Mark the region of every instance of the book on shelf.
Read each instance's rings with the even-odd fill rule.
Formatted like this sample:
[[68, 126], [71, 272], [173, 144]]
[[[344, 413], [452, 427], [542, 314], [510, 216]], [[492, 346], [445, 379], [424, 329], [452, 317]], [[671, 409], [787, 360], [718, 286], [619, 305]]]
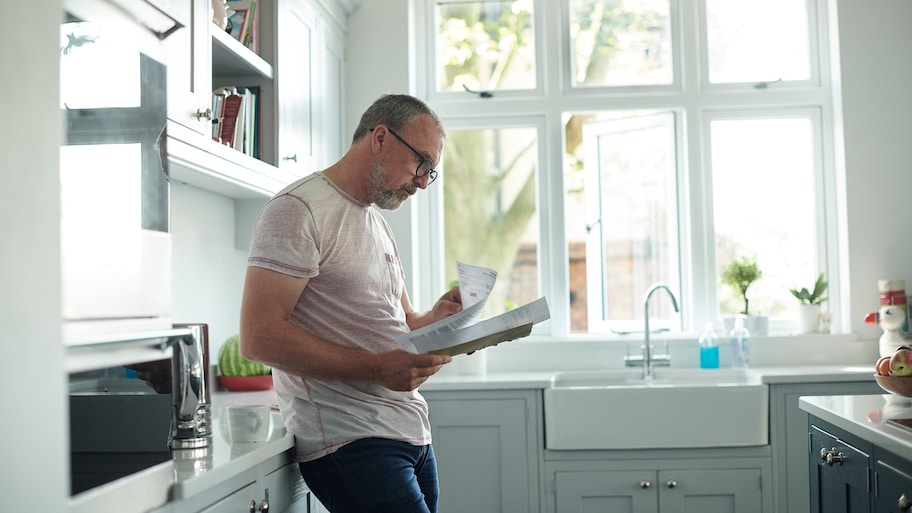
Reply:
[[260, 113], [259, 86], [224, 86], [216, 88], [213, 92], [212, 107], [214, 113], [212, 139], [217, 142], [231, 147], [255, 158], [259, 159], [261, 150], [260, 135]]
[[229, 15], [226, 31], [234, 38], [257, 54], [258, 51], [259, 0], [227, 0], [227, 6], [234, 13]]

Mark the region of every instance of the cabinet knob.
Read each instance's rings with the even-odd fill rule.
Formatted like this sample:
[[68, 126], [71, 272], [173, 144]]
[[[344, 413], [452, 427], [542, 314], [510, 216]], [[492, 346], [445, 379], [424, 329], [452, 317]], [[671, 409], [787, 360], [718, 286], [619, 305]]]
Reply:
[[666, 482], [666, 486], [669, 488], [673, 488], [677, 487], [678, 484], [677, 481], [672, 479], [673, 480], [669, 480]]
[[252, 513], [256, 513], [256, 510], [257, 506], [256, 501], [252, 499], [250, 502], [249, 512]]
[[297, 162], [297, 156], [295, 153], [295, 155], [283, 157], [282, 159], [285, 161], [292, 161]]
[[906, 495], [907, 494], [902, 494], [898, 499], [897, 505], [900, 511], [905, 512], [909, 512], [912, 507], [912, 503]]
[[198, 109], [195, 116], [199, 120], [205, 119], [208, 120], [212, 120], [212, 112], [211, 108], [207, 108], [204, 112]]
[[642, 489], [646, 489], [650, 487], [651, 487], [651, 482], [648, 480], [643, 480], [641, 481], [640, 481], [639, 485]]
[[262, 512], [263, 513], [268, 513], [269, 511], [269, 505], [268, 501], [264, 499], [260, 502], [258, 511]]
[[827, 465], [831, 466], [835, 464], [842, 465], [845, 460], [844, 452], [837, 452], [835, 448], [833, 448], [827, 453], [826, 460]]

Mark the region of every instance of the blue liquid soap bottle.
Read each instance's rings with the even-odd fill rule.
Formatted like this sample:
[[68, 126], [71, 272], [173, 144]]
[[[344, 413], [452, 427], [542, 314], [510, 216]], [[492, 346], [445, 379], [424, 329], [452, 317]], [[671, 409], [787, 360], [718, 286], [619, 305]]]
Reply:
[[700, 368], [705, 369], [716, 369], [720, 367], [719, 358], [719, 350], [718, 341], [714, 331], [713, 322], [707, 322], [703, 333], [699, 339], [700, 357]]
[[734, 329], [730, 332], [732, 355], [732, 367], [748, 368], [750, 360], [750, 351], [749, 344], [750, 334], [744, 325], [744, 318], [740, 316], [735, 319]]

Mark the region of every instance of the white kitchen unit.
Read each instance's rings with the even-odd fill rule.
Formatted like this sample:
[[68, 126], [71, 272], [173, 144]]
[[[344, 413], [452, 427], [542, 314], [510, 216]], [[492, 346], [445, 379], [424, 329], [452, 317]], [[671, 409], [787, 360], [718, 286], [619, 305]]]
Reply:
[[206, 113], [211, 107], [212, 88], [210, 79], [211, 60], [209, 23], [204, 22], [212, 19], [210, 12], [211, 1], [201, 0], [172, 0], [169, 5], [169, 9], [185, 26], [174, 33], [165, 41], [168, 52], [168, 118], [204, 137], [211, 132], [211, 113]]
[[[177, 0], [171, 4], [174, 14], [188, 26], [175, 33], [169, 47], [169, 118], [167, 143], [172, 178], [229, 197], [241, 199], [261, 199], [269, 197], [289, 183], [330, 163], [341, 156], [344, 140], [340, 127], [344, 51], [339, 51], [339, 41], [344, 39], [347, 15], [358, 5], [354, 0], [288, 0], [260, 3], [259, 52], [255, 53], [212, 24], [211, 0]], [[260, 87], [261, 129], [261, 154], [259, 160], [211, 140], [212, 96], [213, 88], [224, 86]]]
[[437, 460], [440, 489], [439, 512], [444, 513], [481, 512], [527, 513], [540, 511], [540, 448], [543, 444], [541, 421], [541, 394], [539, 390], [492, 390], [488, 391], [421, 391], [428, 403], [432, 426], [433, 446]]
[[548, 512], [587, 511], [610, 511], [620, 513], [682, 513], [696, 511], [703, 513], [769, 513], [771, 492], [763, 487], [764, 479], [769, 477], [769, 458], [761, 454], [769, 448], [737, 450], [664, 451], [617, 453], [581, 453], [580, 458], [556, 461], [545, 461], [549, 481]]
[[809, 479], [807, 466], [808, 442], [807, 426], [808, 414], [799, 408], [799, 397], [805, 396], [882, 394], [883, 390], [873, 381], [827, 381], [813, 383], [770, 383], [770, 441], [773, 448], [773, 484], [776, 500], [773, 511], [777, 513], [806, 513], [810, 511]]

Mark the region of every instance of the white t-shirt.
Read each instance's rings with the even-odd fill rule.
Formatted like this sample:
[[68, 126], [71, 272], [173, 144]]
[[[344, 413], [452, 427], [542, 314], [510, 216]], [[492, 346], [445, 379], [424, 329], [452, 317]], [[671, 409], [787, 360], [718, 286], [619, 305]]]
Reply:
[[[400, 348], [394, 337], [409, 330], [401, 303], [404, 278], [395, 241], [388, 224], [373, 206], [361, 203], [339, 189], [320, 173], [314, 173], [288, 186], [267, 203], [254, 225], [248, 264], [310, 280], [292, 312], [290, 321], [304, 330], [332, 342], [378, 353]], [[397, 392], [372, 383], [331, 381], [298, 377], [273, 369], [275, 390], [288, 430], [296, 436], [297, 461], [310, 461], [330, 453], [349, 442], [368, 437], [380, 437], [421, 445], [429, 444], [431, 439], [426, 402], [417, 391]]]

